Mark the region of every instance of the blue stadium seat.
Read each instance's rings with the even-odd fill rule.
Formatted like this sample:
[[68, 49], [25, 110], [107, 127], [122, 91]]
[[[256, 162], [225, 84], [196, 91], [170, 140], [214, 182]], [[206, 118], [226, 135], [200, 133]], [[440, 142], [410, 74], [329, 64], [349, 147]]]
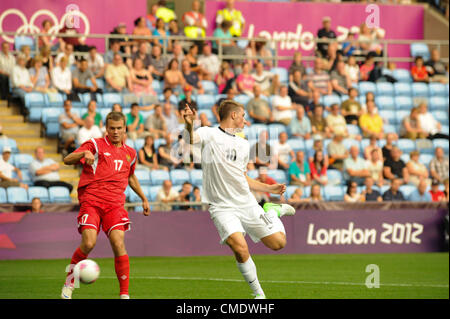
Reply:
[[234, 101], [235, 101], [244, 105], [245, 107], [247, 104], [251, 99], [251, 97], [247, 95], [243, 94], [238, 94], [240, 95], [235, 96]]
[[416, 187], [412, 185], [401, 185], [399, 190], [403, 195], [405, 199], [408, 199], [411, 194], [416, 190]]
[[359, 148], [360, 152], [360, 154], [363, 150], [362, 151], [360, 143], [359, 141], [354, 139], [347, 138], [342, 141], [342, 142], [346, 149], [349, 150], [351, 146], [357, 146]]
[[157, 139], [154, 142], [155, 151], [157, 152], [158, 150], [161, 145], [165, 145], [166, 143], [165, 139], [161, 138]]
[[394, 83], [394, 88], [395, 96], [406, 96], [410, 97], [412, 95], [410, 83], [399, 82], [395, 82], [397, 83]]
[[14, 46], [15, 50], [20, 51], [21, 47], [25, 45], [27, 45], [30, 47], [31, 51], [31, 52], [35, 51], [36, 44], [35, 43], [34, 38], [27, 36], [19, 35], [14, 37]]
[[425, 83], [416, 82], [418, 83], [412, 83], [412, 96], [415, 97], [423, 97], [427, 98], [429, 94], [429, 93], [428, 85]]
[[[129, 202], [134, 203], [138, 202], [142, 202], [142, 199], [135, 193], [133, 189], [130, 188], [129, 193]], [[142, 187], [142, 190], [145, 196], [148, 198], [150, 197], [149, 194], [149, 187]]]
[[137, 152], [143, 147], [145, 143], [145, 139], [143, 138], [136, 138], [138, 139], [134, 140], [134, 147]]
[[139, 101], [139, 105], [143, 106], [155, 104], [159, 102], [159, 100], [157, 96], [156, 95], [148, 94], [143, 94], [142, 96], [141, 94]]
[[409, 162], [410, 158], [409, 153], [403, 153], [400, 157], [400, 158], [406, 165]]
[[146, 186], [152, 185], [152, 181], [150, 177], [150, 173], [148, 170], [142, 169], [136, 169], [134, 173], [135, 175], [138, 179], [141, 185]]
[[375, 101], [380, 110], [393, 110], [395, 109], [395, 105], [394, 98], [391, 96], [376, 96]]
[[64, 112], [64, 109], [61, 107], [46, 107], [44, 110], [43, 108], [41, 120], [44, 124], [51, 122], [58, 122], [58, 118], [60, 114]]
[[201, 186], [202, 184], [203, 171], [200, 169], [193, 169], [192, 171], [191, 169], [189, 176], [190, 174], [190, 181], [193, 185], [197, 186]]
[[415, 42], [416, 43], [411, 43], [410, 48], [410, 53], [411, 57], [414, 57], [421, 56], [424, 60], [425, 61], [429, 60], [430, 56], [430, 52], [428, 47], [427, 44], [423, 43]]
[[285, 198], [287, 201], [290, 197], [291, 199], [292, 194], [296, 191], [297, 187], [298, 189], [299, 187], [300, 186], [290, 185], [286, 187]]
[[448, 85], [446, 88], [446, 85], [441, 83], [430, 83], [428, 84], [429, 96], [432, 97], [436, 97], [438, 96], [443, 97], [447, 97], [447, 91]]
[[20, 151], [18, 149], [16, 140], [12, 138], [8, 138], [4, 136], [1, 138], [0, 139], [0, 154], [2, 154], [3, 150], [3, 149], [5, 146], [9, 146], [11, 148], [12, 154], [16, 154]]
[[249, 127], [248, 132], [248, 140], [254, 140], [258, 138], [261, 131], [268, 131], [268, 126], [264, 124], [253, 124]]
[[445, 134], [450, 135], [450, 130], [449, 125], [442, 125], [441, 132]]
[[122, 94], [123, 107], [130, 108], [133, 103], [137, 103], [138, 104], [140, 103], [140, 99], [136, 94], [130, 93], [124, 93], [126, 94]]
[[203, 110], [199, 110], [199, 114], [204, 113], [207, 117], [209, 121], [213, 124], [217, 123], [217, 120], [214, 114], [211, 109], [201, 109]]
[[25, 106], [28, 110], [29, 109], [33, 107], [37, 107], [41, 108], [46, 106], [45, 103], [45, 101], [44, 94], [37, 92], [29, 92], [31, 93], [26, 93], [24, 98]]
[[435, 139], [434, 138], [433, 143], [434, 148], [441, 147], [444, 151], [445, 154], [448, 154], [449, 152], [449, 141], [445, 139]]
[[45, 105], [48, 107], [63, 107], [64, 98], [62, 94], [58, 93], [48, 93], [44, 95]]
[[268, 170], [267, 175], [272, 178], [279, 183], [287, 183], [287, 181], [286, 174], [284, 170], [277, 169], [275, 170]]
[[341, 185], [343, 182], [344, 181], [343, 176], [341, 171], [334, 169], [328, 169], [327, 171], [328, 185]]
[[29, 165], [34, 159], [32, 155], [22, 153], [24, 154], [15, 154], [14, 157], [14, 165], [20, 169], [21, 170], [28, 169]]
[[173, 185], [181, 185], [185, 182], [188, 181], [189, 183], [190, 179], [189, 173], [187, 170], [181, 169], [174, 169], [170, 171], [170, 178], [172, 182]]
[[392, 83], [386, 82], [378, 82], [377, 84], [376, 82], [376, 87], [377, 91], [376, 92], [377, 96], [393, 96], [394, 94], [394, 86]]
[[278, 140], [278, 138], [279, 134], [283, 132], [287, 132], [286, 126], [282, 124], [274, 123], [268, 125], [269, 139], [274, 140]]
[[409, 110], [414, 106], [413, 101], [411, 97], [403, 96], [396, 96], [395, 99], [395, 105], [397, 110]]
[[125, 142], [125, 144], [131, 148], [133, 148], [134, 150], [135, 146], [134, 140], [133, 140], [129, 138], [127, 138]]
[[157, 80], [153, 80], [152, 83], [152, 87], [155, 91], [158, 95], [159, 94], [163, 93], [163, 83], [161, 83], [161, 82]]
[[416, 149], [422, 154], [434, 154], [434, 146], [432, 141], [428, 139], [416, 139], [415, 144], [416, 142]]
[[449, 107], [448, 97], [434, 96], [429, 98], [429, 104], [428, 106], [430, 111], [447, 111]]
[[443, 111], [434, 111], [432, 113], [435, 119], [441, 123], [443, 125], [449, 125], [449, 117], [447, 112]]
[[288, 74], [288, 70], [282, 67], [274, 67], [270, 69], [270, 72], [274, 74], [278, 75], [279, 79], [280, 82], [285, 84], [289, 81]]
[[385, 124], [383, 127], [383, 129], [385, 134], [392, 133], [397, 133], [398, 135], [398, 131], [395, 125], [391, 124]]
[[53, 186], [48, 188], [50, 202], [53, 203], [69, 203], [72, 201], [70, 195], [69, 190], [67, 187], [57, 186]]
[[152, 170], [150, 173], [152, 184], [153, 185], [162, 185], [165, 180], [170, 180], [170, 176], [168, 172], [163, 170]]
[[373, 92], [375, 95], [377, 91], [377, 89], [375, 83], [366, 81], [360, 81], [358, 87], [359, 95], [361, 95], [365, 96], [367, 92]]
[[392, 75], [393, 73], [393, 77], [400, 82], [412, 83], [412, 78], [409, 70], [405, 69], [394, 69]]
[[288, 139], [287, 143], [290, 145], [294, 152], [295, 153], [298, 151], [303, 151], [305, 148], [305, 144], [303, 139], [293, 138], [289, 139]]
[[104, 93], [103, 96], [103, 107], [110, 109], [111, 109], [112, 105], [116, 103], [120, 104], [122, 105], [123, 103], [121, 94], [115, 93]]
[[396, 119], [396, 124], [401, 124], [405, 117], [409, 116], [410, 115], [410, 111], [404, 110], [397, 110], [399, 111], [395, 111]]
[[202, 79], [201, 83], [204, 89], [206, 95], [207, 94], [212, 94], [214, 95], [218, 93], [218, 89], [215, 83], [216, 82], [203, 80]]
[[8, 202], [7, 193], [5, 188], [0, 187], [0, 204], [4, 204]]
[[323, 188], [324, 190], [325, 200], [330, 201], [343, 201], [344, 196], [345, 192], [343, 187], [339, 185], [327, 185]]
[[360, 135], [361, 133], [361, 131], [358, 125], [348, 124], [347, 123], [347, 128], [349, 135]]
[[259, 174], [257, 169], [253, 169], [255, 170], [251, 170], [247, 171], [247, 175], [251, 178], [254, 179], [258, 178]]
[[380, 110], [379, 113], [380, 116], [390, 124], [393, 125], [396, 123], [396, 114], [394, 111], [388, 110]]
[[342, 101], [346, 101], [344, 99], [340, 100], [342, 99], [337, 95], [333, 94], [329, 95], [326, 95], [321, 97], [321, 98], [323, 105], [327, 106], [327, 107], [332, 105], [333, 104], [338, 104], [340, 105]]
[[147, 187], [149, 193], [149, 197], [150, 201], [156, 201], [157, 199], [157, 195], [158, 193], [161, 188], [161, 186], [149, 186], [151, 187]]
[[427, 167], [429, 167], [429, 164], [433, 158], [433, 155], [427, 154], [420, 154], [419, 157], [419, 162], [423, 164]]
[[[30, 186], [34, 184], [33, 183], [32, 177], [28, 169], [23, 169], [25, 170], [21, 170], [22, 174], [22, 183], [26, 184]], [[17, 178], [17, 174], [13, 173], [13, 177], [16, 178]]]
[[31, 202], [34, 197], [36, 197], [40, 199], [42, 203], [47, 203], [50, 201], [48, 191], [46, 187], [36, 186], [32, 186], [28, 188], [28, 202]]
[[215, 105], [216, 101], [215, 96], [210, 94], [200, 94], [202, 95], [197, 95], [196, 99], [196, 103], [197, 103], [199, 109], [210, 109]]
[[19, 187], [8, 187], [6, 190], [7, 193], [8, 203], [14, 204], [19, 203], [28, 203], [28, 195], [27, 191], [23, 188]]
[[402, 138], [397, 141], [397, 145], [402, 152], [408, 154], [412, 151], [416, 149], [416, 146], [414, 141], [410, 139], [404, 139]]

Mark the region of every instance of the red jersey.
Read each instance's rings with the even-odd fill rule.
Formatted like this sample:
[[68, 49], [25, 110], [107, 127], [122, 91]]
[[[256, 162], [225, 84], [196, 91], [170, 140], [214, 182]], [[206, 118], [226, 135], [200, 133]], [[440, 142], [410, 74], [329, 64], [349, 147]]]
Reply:
[[123, 206], [125, 202], [125, 190], [128, 184], [128, 179], [134, 172], [137, 158], [136, 151], [124, 143], [119, 147], [114, 146], [109, 140], [107, 136], [103, 138], [92, 138], [81, 145], [75, 152], [80, 152], [88, 150], [94, 155], [96, 161], [91, 165], [85, 164], [84, 158], [80, 161], [83, 165], [83, 168], [78, 186], [78, 197], [80, 204], [86, 201], [93, 201], [110, 204], [114, 206]]
[[444, 192], [443, 192], [439, 190], [437, 192], [433, 192], [431, 189], [429, 192], [430, 193], [432, 197], [432, 201], [436, 202], [439, 201], [440, 201], [445, 198], [445, 196]]

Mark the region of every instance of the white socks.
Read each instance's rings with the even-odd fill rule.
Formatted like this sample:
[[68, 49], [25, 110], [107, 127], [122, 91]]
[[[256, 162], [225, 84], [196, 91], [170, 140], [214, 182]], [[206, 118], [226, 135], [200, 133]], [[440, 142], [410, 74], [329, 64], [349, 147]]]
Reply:
[[237, 265], [244, 278], [249, 285], [255, 295], [264, 295], [264, 293], [259, 283], [257, 276], [256, 266], [250, 256], [248, 260], [246, 262], [242, 263], [237, 262]]

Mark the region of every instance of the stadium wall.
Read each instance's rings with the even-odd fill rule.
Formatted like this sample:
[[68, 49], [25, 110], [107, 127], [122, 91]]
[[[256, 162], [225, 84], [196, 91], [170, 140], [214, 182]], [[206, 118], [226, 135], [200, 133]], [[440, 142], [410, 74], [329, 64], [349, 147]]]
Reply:
[[[444, 250], [444, 217], [448, 212], [448, 203], [421, 204], [417, 203], [404, 203], [387, 208], [387, 204], [365, 206], [361, 205], [342, 204], [346, 209], [339, 208], [337, 203], [327, 209], [318, 209], [320, 205], [310, 204], [299, 204], [296, 216], [283, 217], [283, 221], [287, 234], [287, 245], [282, 251], [272, 252], [261, 244], [255, 244], [248, 239], [250, 251], [254, 254], [274, 254], [377, 253], [435, 252]], [[219, 237], [207, 211], [175, 211], [173, 212], [154, 212], [148, 217], [130, 211], [131, 229], [126, 235], [126, 245], [129, 256], [179, 256], [230, 255], [229, 248], [219, 244]], [[76, 229], [77, 212], [61, 213], [28, 214], [24, 213], [0, 213], [0, 260], [9, 259], [36, 259], [69, 258], [72, 251], [79, 245], [80, 237]], [[100, 234], [96, 247], [90, 256], [94, 258], [111, 257], [112, 252], [105, 234]]]

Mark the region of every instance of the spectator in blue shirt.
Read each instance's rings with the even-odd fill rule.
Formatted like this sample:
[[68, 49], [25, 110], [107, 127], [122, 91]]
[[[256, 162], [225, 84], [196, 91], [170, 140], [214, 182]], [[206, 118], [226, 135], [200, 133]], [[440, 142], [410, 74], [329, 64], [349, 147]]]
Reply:
[[391, 186], [383, 195], [383, 201], [405, 201], [405, 199], [401, 191], [400, 192], [400, 187], [402, 184], [402, 179], [400, 178], [396, 178], [391, 181]]
[[427, 184], [426, 180], [423, 180], [419, 182], [419, 183], [416, 190], [410, 194], [409, 198], [408, 196], [408, 201], [417, 202], [431, 202], [432, 200], [431, 194], [427, 191]]

